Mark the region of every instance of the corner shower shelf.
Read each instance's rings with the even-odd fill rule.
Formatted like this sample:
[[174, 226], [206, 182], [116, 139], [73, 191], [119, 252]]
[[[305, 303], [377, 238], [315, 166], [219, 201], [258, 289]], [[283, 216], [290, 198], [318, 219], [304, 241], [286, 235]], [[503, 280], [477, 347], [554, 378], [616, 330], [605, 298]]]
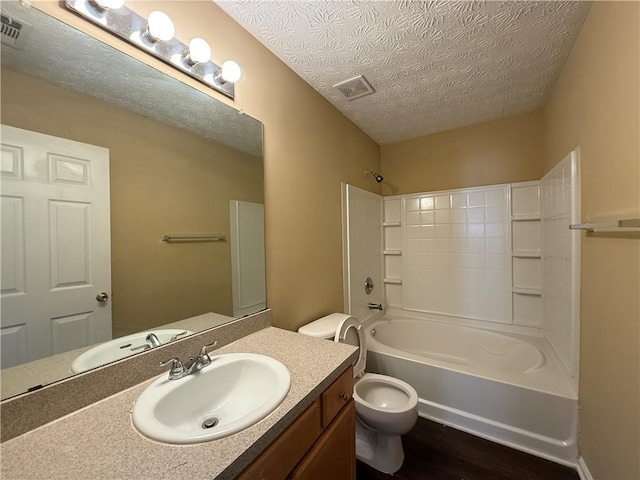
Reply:
[[516, 214], [511, 216], [511, 220], [514, 221], [538, 221], [541, 219], [540, 215], [521, 214], [521, 215]]
[[393, 249], [395, 250], [384, 250], [383, 253], [385, 255], [392, 255], [397, 256], [402, 255], [402, 251], [401, 250], [397, 250]]
[[521, 294], [523, 295], [527, 295], [540, 296], [542, 292], [541, 293], [541, 289], [537, 288], [529, 288], [517, 287], [513, 287], [512, 289], [513, 293]]
[[518, 258], [541, 258], [541, 253], [538, 251], [531, 251], [527, 252], [523, 251], [513, 251], [511, 256]]
[[388, 284], [392, 284], [401, 285], [402, 283], [402, 279], [398, 278], [384, 278], [383, 281], [383, 283]]
[[383, 222], [383, 227], [399, 227], [402, 225], [401, 221], [390, 221], [386, 222]]

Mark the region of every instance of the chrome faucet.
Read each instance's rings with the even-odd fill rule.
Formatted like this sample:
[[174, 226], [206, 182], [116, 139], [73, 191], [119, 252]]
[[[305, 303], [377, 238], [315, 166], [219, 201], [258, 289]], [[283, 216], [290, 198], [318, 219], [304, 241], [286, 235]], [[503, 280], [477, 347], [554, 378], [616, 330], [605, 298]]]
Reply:
[[[132, 351], [137, 351], [141, 350], [144, 351], [162, 345], [158, 338], [154, 333], [149, 333], [145, 339], [146, 343], [138, 346], [133, 346], [129, 349]], [[120, 348], [126, 348], [124, 346]]]
[[180, 359], [176, 357], [174, 357], [164, 362], [160, 362], [160, 367], [171, 365], [171, 368], [169, 372], [169, 380], [176, 380], [182, 378], [200, 370], [209, 365], [212, 361], [207, 351], [217, 345], [217, 340], [213, 343], [202, 347], [199, 353], [199, 355], [194, 358], [192, 357], [187, 365], [184, 365]]
[[378, 303], [369, 303], [368, 306], [368, 308], [372, 310], [374, 309], [381, 310], [382, 312], [383, 308], [382, 304]]

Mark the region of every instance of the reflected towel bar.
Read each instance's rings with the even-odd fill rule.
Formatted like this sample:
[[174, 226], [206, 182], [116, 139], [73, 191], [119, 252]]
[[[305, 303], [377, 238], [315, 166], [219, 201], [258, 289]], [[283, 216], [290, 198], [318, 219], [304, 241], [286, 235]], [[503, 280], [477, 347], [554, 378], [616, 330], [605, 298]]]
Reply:
[[627, 228], [640, 228], [640, 219], [627, 219], [625, 220], [617, 220], [609, 222], [596, 223], [576, 224], [572, 224], [568, 226], [572, 230], [586, 230], [591, 232], [597, 229]]
[[161, 234], [161, 240], [165, 242], [171, 243], [188, 242], [208, 242], [225, 241], [227, 237], [223, 234]]

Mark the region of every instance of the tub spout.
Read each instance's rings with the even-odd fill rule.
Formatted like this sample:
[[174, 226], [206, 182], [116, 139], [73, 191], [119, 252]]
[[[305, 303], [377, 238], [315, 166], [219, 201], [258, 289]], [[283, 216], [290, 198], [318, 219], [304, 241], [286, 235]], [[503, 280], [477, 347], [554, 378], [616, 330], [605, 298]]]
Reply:
[[368, 306], [369, 309], [383, 310], [383, 308], [382, 304], [378, 303], [369, 303]]

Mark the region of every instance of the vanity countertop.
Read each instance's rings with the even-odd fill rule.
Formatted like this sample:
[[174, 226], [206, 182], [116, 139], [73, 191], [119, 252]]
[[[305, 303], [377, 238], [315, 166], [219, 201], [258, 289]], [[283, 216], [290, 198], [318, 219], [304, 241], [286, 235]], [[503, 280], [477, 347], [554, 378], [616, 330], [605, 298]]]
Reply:
[[231, 436], [195, 445], [169, 445], [150, 440], [140, 434], [132, 425], [131, 410], [136, 399], [153, 379], [1, 444], [1, 477], [6, 480], [37, 479], [138, 479], [233, 479], [300, 414], [355, 358], [357, 349], [351, 346], [309, 337], [272, 327], [268, 327], [238, 340], [217, 350], [216, 354], [239, 352], [258, 353], [270, 356], [282, 362], [291, 372], [291, 387], [287, 396], [278, 408], [264, 419], [251, 427]]

